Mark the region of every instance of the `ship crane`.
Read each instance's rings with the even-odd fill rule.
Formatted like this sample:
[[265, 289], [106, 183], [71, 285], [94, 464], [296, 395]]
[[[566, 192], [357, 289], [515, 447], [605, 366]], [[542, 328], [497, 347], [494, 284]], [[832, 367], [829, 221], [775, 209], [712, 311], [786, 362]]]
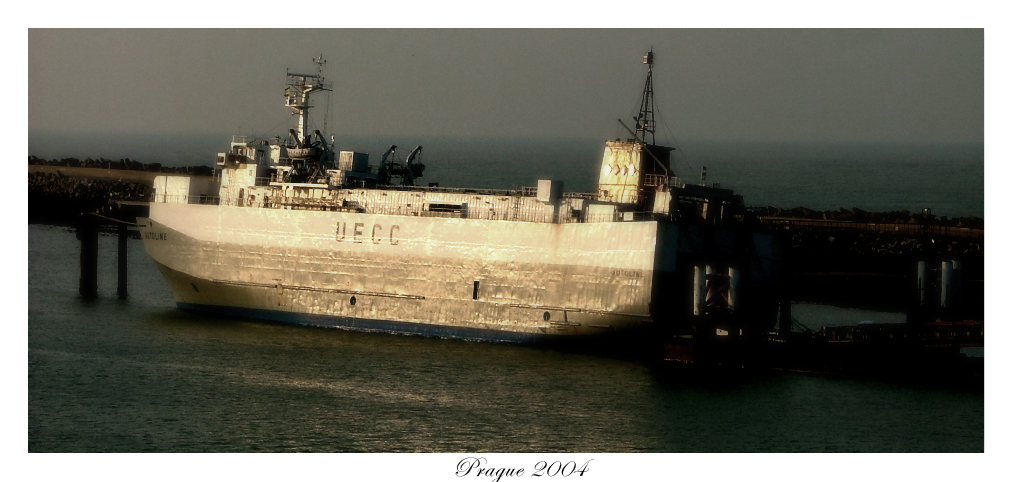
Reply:
[[[399, 159], [396, 158], [397, 145], [393, 145], [383, 154], [378, 171], [378, 182], [382, 185], [391, 185], [414, 186], [415, 178], [422, 177], [425, 166], [420, 162], [416, 161], [422, 153], [422, 146], [418, 146], [412, 150], [404, 164], [401, 164]], [[400, 178], [400, 183], [395, 184], [392, 178]]]
[[391, 145], [382, 156], [378, 170], [378, 183], [381, 185], [390, 185], [392, 175], [398, 165], [399, 164], [395, 162], [396, 156], [397, 145]]
[[414, 185], [414, 179], [417, 177], [421, 177], [424, 170], [425, 166], [419, 162], [412, 164], [412, 161], [421, 155], [422, 146], [417, 146], [408, 157], [405, 164], [406, 174], [403, 178], [403, 185], [408, 186]]
[[381, 165], [385, 164], [390, 156], [396, 152], [397, 146], [398, 145], [391, 145], [386, 152], [382, 155], [381, 164]]

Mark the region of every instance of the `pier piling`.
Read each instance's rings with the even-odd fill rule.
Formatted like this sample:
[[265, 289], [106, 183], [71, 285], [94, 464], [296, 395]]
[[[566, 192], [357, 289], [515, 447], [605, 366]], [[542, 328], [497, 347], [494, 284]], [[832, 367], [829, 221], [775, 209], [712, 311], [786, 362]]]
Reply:
[[951, 287], [952, 275], [952, 262], [949, 260], [944, 260], [941, 262], [940, 279], [940, 308], [946, 312], [951, 306], [951, 295], [952, 291]]
[[917, 261], [917, 276], [916, 287], [919, 307], [923, 307], [927, 304], [926, 287], [926, 261]]
[[963, 309], [962, 296], [963, 298], [962, 290], [963, 264], [960, 260], [954, 259], [952, 262], [950, 303], [954, 310], [958, 312]]
[[82, 216], [78, 219], [77, 236], [80, 242], [80, 268], [79, 289], [80, 295], [86, 299], [94, 299], [97, 295], [97, 268], [98, 246], [98, 225]]
[[693, 286], [694, 290], [694, 295], [693, 316], [701, 316], [705, 313], [706, 293], [706, 277], [705, 270], [698, 266], [694, 266], [694, 282]]
[[120, 299], [124, 299], [128, 297], [127, 286], [127, 226], [124, 224], [118, 224], [118, 277], [117, 294]]

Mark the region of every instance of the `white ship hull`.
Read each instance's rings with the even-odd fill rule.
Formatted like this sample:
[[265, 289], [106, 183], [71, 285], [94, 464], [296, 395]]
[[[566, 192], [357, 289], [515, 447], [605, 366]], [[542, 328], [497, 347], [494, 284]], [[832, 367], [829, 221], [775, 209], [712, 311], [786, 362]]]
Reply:
[[294, 323], [475, 339], [532, 342], [558, 337], [607, 334], [651, 325], [652, 282], [657, 255], [658, 222], [562, 224], [254, 208], [219, 205], [152, 203], [150, 217], [139, 219], [145, 247], [169, 283], [179, 307]]

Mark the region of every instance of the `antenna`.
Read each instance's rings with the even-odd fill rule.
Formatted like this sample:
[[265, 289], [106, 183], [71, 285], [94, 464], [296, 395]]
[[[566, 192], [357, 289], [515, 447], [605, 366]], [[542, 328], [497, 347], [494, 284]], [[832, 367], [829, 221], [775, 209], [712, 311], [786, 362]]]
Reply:
[[323, 58], [321, 53], [317, 58], [311, 60], [318, 65], [318, 71], [317, 75], [323, 80], [323, 68], [326, 62]]
[[285, 91], [286, 106], [290, 107], [299, 118], [297, 133], [300, 142], [303, 142], [308, 134], [308, 109], [312, 108], [309, 102], [309, 95], [322, 90], [327, 91], [332, 91], [332, 84], [326, 82], [323, 73], [323, 68], [326, 63], [322, 56], [312, 59], [317, 65], [317, 74], [304, 74], [292, 72], [287, 70], [286, 74], [288, 86]]
[[643, 57], [643, 63], [648, 66], [647, 74], [639, 115], [633, 119], [636, 121], [636, 131], [646, 144], [648, 134], [650, 134], [650, 145], [655, 144], [655, 132], [654, 101], [652, 75], [652, 70], [654, 61], [653, 48]]
[[[318, 65], [317, 74], [321, 82], [324, 82], [323, 70], [327, 60], [324, 60], [321, 53], [317, 58], [311, 60]], [[327, 98], [323, 123], [323, 131], [327, 133], [327, 127], [330, 114], [330, 90], [328, 90]]]

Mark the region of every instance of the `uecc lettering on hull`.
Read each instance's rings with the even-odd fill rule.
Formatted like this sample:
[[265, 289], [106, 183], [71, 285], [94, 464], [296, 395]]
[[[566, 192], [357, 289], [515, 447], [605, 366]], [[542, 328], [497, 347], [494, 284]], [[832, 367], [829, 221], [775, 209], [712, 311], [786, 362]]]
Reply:
[[642, 106], [629, 139], [607, 141], [597, 193], [565, 193], [559, 181], [539, 180], [537, 189], [514, 191], [414, 187], [414, 181], [423, 174], [419, 147], [401, 164], [392, 145], [374, 172], [366, 154], [335, 150], [334, 140], [317, 131], [308, 132], [308, 95], [331, 88], [322, 75], [322, 59], [315, 74], [287, 74], [286, 104], [298, 114], [298, 126], [285, 137], [261, 140], [235, 136], [228, 152], [218, 153], [218, 174], [212, 182], [181, 176], [158, 176], [149, 218], [139, 218], [145, 246], [169, 284], [180, 308], [286, 322], [362, 330], [516, 342], [532, 342], [634, 333], [692, 337], [705, 333], [762, 333], [773, 324], [778, 257], [771, 236], [746, 231], [735, 219], [742, 210], [741, 198], [727, 190], [685, 184], [670, 173], [669, 148], [653, 144], [652, 54], [647, 54], [648, 74]]

